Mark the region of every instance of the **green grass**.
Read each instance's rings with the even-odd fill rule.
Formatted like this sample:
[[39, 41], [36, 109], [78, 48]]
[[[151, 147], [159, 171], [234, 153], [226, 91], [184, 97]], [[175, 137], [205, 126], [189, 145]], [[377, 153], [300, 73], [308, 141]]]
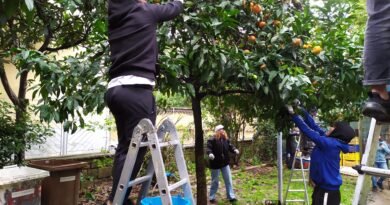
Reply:
[[[237, 205], [249, 205], [264, 204], [264, 200], [278, 200], [277, 171], [277, 167], [271, 167], [265, 172], [255, 173], [248, 171], [248, 172], [240, 170], [239, 172], [232, 174], [233, 180], [233, 185], [236, 195], [238, 199]], [[351, 205], [353, 197], [356, 179], [357, 178], [353, 177], [343, 175], [343, 184], [341, 188], [342, 205]], [[220, 175], [220, 184], [219, 189], [217, 195], [218, 205], [225, 205], [230, 203], [226, 198], [225, 190], [223, 181]], [[284, 172], [283, 196], [285, 196], [287, 185], [288, 180], [290, 175], [290, 170], [285, 169]], [[303, 199], [305, 193], [289, 193], [289, 199]], [[292, 186], [292, 188], [297, 189], [303, 189], [303, 184], [299, 185]], [[309, 187], [308, 195], [310, 200], [313, 189]], [[291, 204], [300, 204], [298, 203], [288, 203]], [[208, 182], [210, 182], [210, 178], [208, 178]]]

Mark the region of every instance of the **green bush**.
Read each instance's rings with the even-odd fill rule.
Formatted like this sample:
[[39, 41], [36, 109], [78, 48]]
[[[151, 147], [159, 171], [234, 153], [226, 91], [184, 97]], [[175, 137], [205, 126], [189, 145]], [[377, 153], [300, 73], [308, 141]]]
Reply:
[[42, 143], [44, 137], [52, 134], [52, 132], [45, 126], [37, 122], [33, 122], [28, 115], [24, 116], [17, 122], [10, 116], [15, 116], [14, 107], [8, 103], [0, 100], [0, 168], [7, 165], [16, 164], [21, 164], [24, 162], [16, 157], [18, 153], [21, 153], [31, 148], [32, 145]]
[[277, 156], [276, 157], [277, 151], [276, 153], [277, 145], [277, 137], [276, 139], [277, 133], [274, 123], [270, 121], [262, 120], [264, 121], [259, 122], [257, 127], [256, 128], [256, 132], [253, 137], [253, 143], [252, 147], [253, 151], [253, 156], [259, 160], [266, 162], [270, 162], [275, 161]]

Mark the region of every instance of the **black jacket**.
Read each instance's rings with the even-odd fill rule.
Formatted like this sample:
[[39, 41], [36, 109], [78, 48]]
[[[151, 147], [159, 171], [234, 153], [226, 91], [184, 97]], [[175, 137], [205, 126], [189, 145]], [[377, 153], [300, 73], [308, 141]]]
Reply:
[[215, 156], [215, 160], [209, 160], [211, 169], [219, 169], [229, 164], [230, 160], [229, 152], [235, 153], [234, 152], [235, 148], [231, 143], [229, 139], [225, 139], [221, 138], [220, 140], [218, 140], [213, 135], [207, 142], [207, 155], [211, 154], [211, 153]]
[[110, 0], [108, 7], [108, 35], [110, 47], [110, 56], [112, 64], [108, 74], [110, 79], [120, 76], [127, 75], [133, 75], [154, 80], [156, 69], [156, 63], [158, 56], [157, 41], [156, 34], [157, 24], [161, 22], [171, 20], [180, 14], [183, 10], [183, 6], [181, 2], [175, 1], [160, 5], [144, 3], [139, 3], [135, 0]]

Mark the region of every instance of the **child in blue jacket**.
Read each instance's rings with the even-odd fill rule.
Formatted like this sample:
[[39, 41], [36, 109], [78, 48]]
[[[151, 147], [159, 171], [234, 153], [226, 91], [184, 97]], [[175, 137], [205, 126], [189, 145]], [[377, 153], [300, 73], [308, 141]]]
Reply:
[[314, 186], [314, 191], [312, 195], [312, 205], [339, 205], [341, 200], [340, 189], [342, 182], [340, 171], [340, 152], [346, 153], [354, 151], [354, 147], [347, 144], [356, 136], [356, 135], [354, 130], [345, 122], [337, 122], [326, 132], [316, 124], [314, 120], [306, 110], [302, 109], [304, 116], [303, 120], [299, 115], [295, 114], [292, 107], [288, 105], [288, 112], [292, 115], [292, 119], [300, 130], [316, 144], [311, 154], [310, 174], [310, 178]]

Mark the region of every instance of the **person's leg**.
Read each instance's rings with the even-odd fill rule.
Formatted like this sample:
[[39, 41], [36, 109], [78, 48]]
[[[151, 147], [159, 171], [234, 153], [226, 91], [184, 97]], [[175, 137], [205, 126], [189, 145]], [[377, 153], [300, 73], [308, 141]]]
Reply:
[[371, 87], [371, 92], [369, 93], [369, 97], [363, 107], [363, 114], [367, 116], [376, 118], [381, 120], [389, 118], [390, 112], [390, 102], [389, 95], [386, 89], [386, 85], [390, 83], [390, 52], [388, 52], [390, 48], [390, 18], [388, 14], [390, 11], [390, 3], [387, 1], [367, 0], [367, 11], [369, 15], [365, 34], [364, 49], [364, 66], [365, 70], [363, 84]]
[[[109, 201], [113, 201], [123, 167], [126, 157], [128, 149], [132, 136], [134, 128], [139, 122], [141, 119], [146, 118], [150, 119], [154, 125], [156, 119], [155, 102], [152, 90], [148, 89], [130, 86], [118, 86], [108, 90], [106, 97], [107, 104], [115, 118], [118, 136], [118, 147], [115, 156], [113, 170], [113, 183], [112, 190], [109, 197]], [[138, 153], [135, 165], [130, 179], [134, 179], [140, 170], [146, 151], [143, 147]], [[126, 199], [127, 199], [132, 187], [130, 187], [126, 195]]]
[[230, 200], [232, 200], [236, 198], [234, 192], [232, 183], [232, 179], [230, 167], [229, 165], [226, 166], [220, 169], [221, 170], [225, 185], [227, 198]]
[[314, 189], [314, 190], [312, 194], [312, 205], [324, 205], [322, 204], [323, 200], [323, 194], [324, 194], [318, 186], [317, 185]]
[[217, 192], [219, 184], [219, 174], [220, 170], [218, 169], [211, 169], [211, 184], [209, 198], [210, 201], [215, 200], [215, 196]]
[[323, 205], [340, 205], [341, 199], [341, 195], [339, 190], [335, 191], [326, 191], [324, 194], [324, 198]]
[[373, 176], [371, 177], [372, 181], [372, 191], [376, 192], [378, 188], [377, 185], [377, 180], [376, 176]]
[[[379, 177], [379, 180], [377, 182], [378, 187], [382, 190], [384, 189], [383, 186], [383, 181], [387, 178], [385, 177]], [[386, 162], [377, 162], [377, 167], [382, 169], [386, 169], [387, 170], [388, 168]]]

